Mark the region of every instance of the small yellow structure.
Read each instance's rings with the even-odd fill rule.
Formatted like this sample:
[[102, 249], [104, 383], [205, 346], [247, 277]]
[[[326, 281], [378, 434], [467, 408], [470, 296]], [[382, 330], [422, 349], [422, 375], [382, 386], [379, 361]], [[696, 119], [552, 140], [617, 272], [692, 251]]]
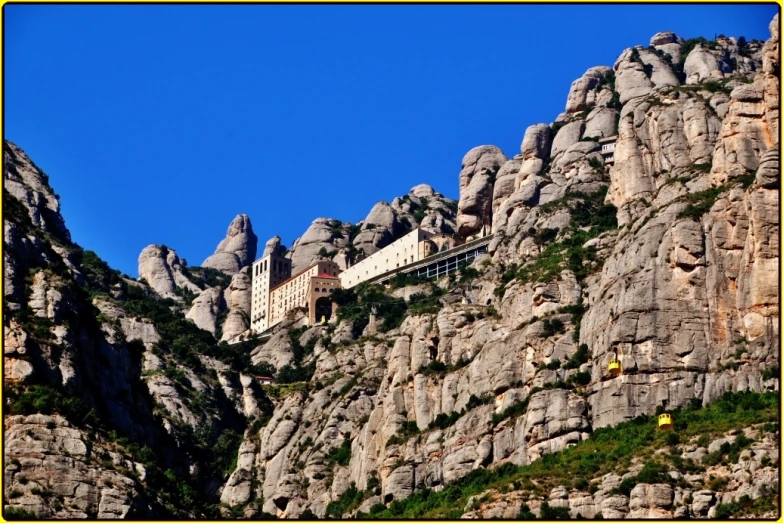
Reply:
[[671, 430], [673, 427], [673, 423], [671, 415], [667, 413], [665, 413], [658, 416], [658, 423], [659, 429], [666, 431], [667, 430]]
[[613, 376], [617, 376], [621, 374], [622, 371], [620, 363], [616, 360], [611, 360], [608, 365], [608, 373]]
[[322, 325], [326, 323], [326, 319], [325, 315], [322, 315], [321, 318], [321, 323]]

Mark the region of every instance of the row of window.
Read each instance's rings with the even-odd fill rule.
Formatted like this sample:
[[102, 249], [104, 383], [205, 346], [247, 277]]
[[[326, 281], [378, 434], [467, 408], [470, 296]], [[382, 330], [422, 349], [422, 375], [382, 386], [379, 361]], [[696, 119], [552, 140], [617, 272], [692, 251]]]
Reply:
[[[272, 259], [272, 271], [277, 273], [282, 272], [286, 272], [290, 271], [290, 262], [286, 260], [282, 260]], [[255, 265], [255, 276], [259, 275], [266, 272], [268, 268], [268, 260], [264, 260], [263, 263], [259, 263]]]

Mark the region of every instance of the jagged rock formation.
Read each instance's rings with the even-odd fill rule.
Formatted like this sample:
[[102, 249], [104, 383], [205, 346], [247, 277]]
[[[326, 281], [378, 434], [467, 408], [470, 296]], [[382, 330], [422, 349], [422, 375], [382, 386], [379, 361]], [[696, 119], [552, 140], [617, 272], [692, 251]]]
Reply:
[[[123, 469], [132, 471], [143, 481], [147, 471], [142, 464], [129, 460], [111, 448], [108, 442], [92, 441], [62, 417], [37, 414], [28, 416], [10, 416], [5, 419], [5, 452], [4, 483], [9, 492], [14, 492], [12, 506], [25, 510], [43, 519], [83, 519], [90, 518], [107, 519], [130, 518], [159, 513], [142, 493], [133, 479], [117, 471]], [[41, 502], [41, 492], [47, 492], [46, 502]], [[8, 448], [17, 450], [9, 460]]]
[[264, 257], [270, 254], [284, 254], [284, 247], [279, 236], [274, 236], [267, 241], [262, 255], [261, 257]]
[[139, 257], [138, 264], [139, 277], [146, 282], [160, 296], [166, 298], [176, 298], [175, 288], [183, 288], [198, 295], [201, 291], [198, 286], [188, 279], [183, 270], [185, 266], [174, 250], [162, 245], [151, 245], [142, 250]]
[[228, 312], [225, 321], [222, 326], [222, 332], [221, 341], [227, 341], [232, 339], [245, 332], [249, 327], [249, 321], [251, 309], [251, 279], [247, 274], [239, 273], [233, 276], [230, 284], [224, 294], [224, 298]]
[[[170, 459], [166, 465], [210, 503], [223, 502], [222, 515], [298, 517], [390, 512], [391, 503], [425, 490], [430, 496], [480, 469], [506, 471], [542, 463], [542, 456], [598, 441], [597, 430], [660, 411], [711, 404], [727, 391], [775, 391], [779, 389], [779, 39], [776, 17], [764, 45], [722, 37], [713, 42], [682, 39], [671, 33], [656, 33], [649, 47], [623, 50], [613, 67], [593, 67], [572, 85], [564, 110], [551, 125], [535, 124], [525, 131], [519, 154], [509, 159], [495, 146], [475, 147], [463, 159], [458, 205], [423, 185], [389, 204], [379, 203], [359, 225], [318, 218], [289, 252], [295, 272], [324, 254], [348, 262], [417, 225], [468, 236], [486, 228], [495, 234], [488, 252], [452, 278], [392, 290], [364, 289], [346, 297], [337, 322], [305, 328], [300, 314], [277, 327], [268, 341], [219, 346], [214, 338], [233, 339], [246, 325], [250, 279], [243, 271], [216, 286], [212, 274], [189, 274], [204, 289], [185, 319], [182, 305], [157, 298], [187, 293], [167, 252], [154, 255], [162, 283], [126, 281], [69, 244], [49, 245], [18, 201], [4, 232], [13, 284], [3, 292], [16, 306], [4, 327], [5, 376], [14, 379], [11, 407], [29, 409], [32, 380], [60, 387], [99, 411], [120, 431]], [[778, 462], [779, 423], [740, 425], [711, 444], [697, 437], [670, 437], [641, 456], [620, 460], [599, 477], [586, 474], [544, 487], [524, 475], [517, 484], [484, 492], [449, 509], [449, 517], [508, 518], [560, 509], [572, 517], [637, 518], [712, 517], [728, 503], [776, 497]], [[145, 478], [133, 484], [109, 477], [128, 486], [111, 493], [111, 514], [145, 517], [159, 509], [173, 514], [165, 488]], [[61, 514], [45, 498], [26, 490], [9, 502], [42, 515]], [[613, 164], [605, 161], [595, 138], [618, 135]], [[4, 450], [8, 460], [25, 453], [24, 441], [15, 436]], [[209, 453], [222, 448], [238, 463], [232, 471]], [[282, 385], [258, 385], [252, 376], [273, 372]], [[186, 515], [217, 514], [204, 505], [192, 505]], [[68, 313], [75, 308], [94, 322], [79, 325]], [[656, 481], [636, 481], [650, 461]], [[368, 301], [381, 307], [371, 330]], [[88, 423], [68, 438], [87, 441]], [[620, 376], [608, 374], [609, 360], [621, 362]], [[278, 238], [272, 238], [264, 250], [283, 252]], [[102, 470], [92, 462], [77, 464], [77, 470]], [[80, 278], [92, 296], [73, 291]], [[26, 410], [13, 422], [31, 425]], [[17, 457], [25, 475], [33, 465]]]
[[253, 231], [249, 217], [245, 214], [240, 214], [230, 223], [226, 237], [218, 245], [214, 254], [209, 257], [202, 263], [202, 267], [207, 267], [216, 269], [231, 275], [235, 274], [244, 267], [250, 265], [256, 259], [257, 243], [257, 237]]
[[10, 142], [4, 142], [3, 153], [4, 189], [24, 205], [29, 214], [32, 225], [52, 234], [64, 241], [70, 241], [70, 234], [59, 211], [59, 196], [53, 191], [48, 182], [48, 177], [30, 159], [21, 148]]
[[445, 197], [426, 184], [421, 184], [411, 189], [408, 194], [394, 199], [391, 204], [384, 202], [377, 202], [365, 219], [354, 225], [337, 220], [325, 218], [317, 218], [300, 238], [295, 241], [288, 255], [292, 262], [292, 273], [295, 274], [322, 257], [331, 257], [341, 268], [345, 269], [363, 256], [369, 256], [415, 228], [419, 227], [430, 232], [452, 234], [456, 226], [456, 202]]
[[460, 197], [457, 215], [457, 231], [460, 236], [465, 237], [477, 232], [484, 226], [489, 230], [492, 225], [493, 188], [496, 176], [501, 167], [507, 160], [502, 151], [494, 146], [487, 145], [474, 148], [466, 154], [462, 161], [462, 169], [459, 175]]
[[225, 306], [223, 299], [223, 292], [218, 288], [211, 287], [203, 292], [192, 302], [192, 306], [186, 315], [186, 318], [190, 319], [200, 328], [208, 331], [214, 335], [216, 326], [217, 317], [220, 312]]

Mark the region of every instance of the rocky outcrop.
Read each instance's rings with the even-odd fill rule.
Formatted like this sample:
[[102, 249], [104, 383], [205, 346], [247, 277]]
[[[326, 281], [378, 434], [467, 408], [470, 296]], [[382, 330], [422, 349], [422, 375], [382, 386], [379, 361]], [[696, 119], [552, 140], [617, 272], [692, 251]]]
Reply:
[[275, 254], [282, 255], [285, 249], [279, 236], [274, 236], [266, 242], [264, 250], [261, 257], [264, 257], [271, 254]]
[[59, 197], [49, 184], [48, 176], [33, 163], [23, 150], [13, 143], [6, 140], [3, 147], [3, 165], [4, 179], [3, 188], [23, 204], [29, 214], [32, 225], [52, 234], [66, 243], [70, 243], [70, 234], [66, 227], [59, 208]]
[[216, 321], [219, 313], [225, 308], [225, 304], [222, 291], [218, 288], [209, 288], [204, 291], [193, 301], [192, 306], [186, 317], [195, 323], [200, 328], [208, 331], [214, 335], [216, 326]]
[[360, 250], [367, 256], [371, 255], [390, 243], [396, 237], [405, 231], [405, 228], [399, 220], [396, 210], [386, 202], [377, 202], [362, 223], [362, 229], [356, 236], [353, 243], [356, 249]]
[[222, 326], [222, 332], [221, 341], [227, 341], [235, 338], [246, 331], [249, 327], [249, 320], [251, 308], [252, 293], [251, 286], [251, 280], [249, 276], [243, 273], [238, 273], [233, 276], [230, 284], [224, 293], [224, 298], [228, 311], [226, 319]]
[[4, 419], [4, 486], [6, 494], [6, 507], [27, 511], [42, 519], [78, 519], [93, 518], [104, 519], [160, 517], [163, 512], [141, 493], [138, 481], [144, 481], [147, 472], [142, 464], [131, 461], [112, 449], [108, 443], [92, 440], [59, 415], [48, 416], [38, 414], [27, 416], [9, 416]]
[[[498, 481], [517, 465], [533, 465], [574, 445], [613, 444], [595, 430], [665, 409], [708, 404], [728, 391], [770, 391], [779, 389], [779, 180], [776, 32], [763, 47], [750, 43], [739, 56], [739, 42], [724, 37], [702, 47], [719, 62], [704, 69], [721, 82], [702, 83], [701, 63], [688, 54], [695, 83], [681, 84], [678, 53], [690, 49], [672, 32], [653, 36], [653, 49], [632, 48], [623, 52], [613, 68], [594, 67], [572, 85], [564, 112], [552, 123], [528, 127], [518, 155], [508, 160], [496, 146], [475, 147], [464, 158], [458, 205], [423, 184], [388, 204], [379, 202], [358, 225], [317, 218], [288, 254], [296, 272], [324, 255], [346, 264], [417, 226], [469, 236], [485, 229], [495, 233], [488, 252], [452, 277], [360, 297], [341, 321], [306, 328], [299, 310], [265, 337], [226, 347], [182, 320], [183, 304], [157, 298], [185, 293], [187, 270], [170, 250], [149, 253], [148, 286], [112, 275], [99, 285], [94, 261], [84, 265], [62, 245], [50, 252], [20, 219], [11, 220], [5, 231], [18, 305], [4, 329], [4, 371], [14, 395], [34, 379], [83, 396], [116, 430], [150, 446], [212, 505], [222, 501], [223, 516], [299, 518], [332, 516], [361, 490], [343, 518], [378, 509], [419, 492], [439, 491], [483, 468], [496, 468]], [[715, 517], [719, 506], [745, 496], [762, 499], [777, 480], [777, 425], [737, 426], [710, 444], [679, 432], [632, 455], [617, 451], [615, 464], [583, 455], [573, 477], [538, 478], [523, 473], [454, 507], [452, 514], [470, 518], [557, 516], [620, 518]], [[187, 317], [224, 341], [234, 341], [247, 327], [250, 279], [238, 260], [231, 281], [201, 291]], [[84, 514], [145, 515], [132, 502], [146, 494], [142, 480], [138, 489], [107, 494], [106, 509]], [[204, 477], [217, 461], [202, 460], [216, 447], [236, 451], [237, 467]], [[614, 162], [606, 162], [594, 138], [618, 133]], [[29, 491], [8, 498], [47, 509], [39, 514], [65, 516]], [[253, 375], [275, 366], [278, 384], [260, 385]], [[368, 304], [384, 302], [372, 325], [362, 329]], [[664, 466], [681, 462], [681, 469], [641, 474], [649, 461]], [[15, 437], [8, 457], [23, 455], [27, 441]], [[277, 237], [266, 243], [264, 254], [284, 251]], [[610, 359], [622, 363], [619, 377], [607, 373]], [[725, 445], [740, 445], [726, 460], [717, 454]], [[73, 283], [80, 274], [90, 294], [75, 291]], [[110, 469], [92, 460], [87, 467]]]
[[680, 63], [680, 47], [684, 40], [671, 31], [665, 31], [654, 34], [650, 41], [650, 45], [670, 56], [673, 63]]
[[221, 241], [217, 247], [214, 254], [209, 257], [202, 263], [202, 267], [207, 267], [216, 269], [231, 275], [235, 274], [244, 267], [248, 266], [255, 260], [257, 247], [257, 237], [253, 231], [249, 216], [240, 213], [230, 224], [227, 233], [226, 238]]
[[144, 280], [159, 296], [166, 298], [178, 298], [175, 289], [179, 287], [196, 294], [200, 293], [201, 289], [187, 278], [184, 273], [185, 266], [174, 250], [162, 245], [151, 245], [142, 250], [138, 260], [138, 270], [140, 279]]
[[324, 251], [328, 252], [346, 247], [348, 242], [342, 222], [325, 218], [316, 218], [301, 237], [296, 240], [288, 254], [292, 262], [292, 275], [300, 272], [320, 257], [319, 252]]
[[595, 106], [598, 92], [599, 81], [612, 72], [611, 68], [604, 66], [598, 66], [589, 69], [578, 79], [573, 82], [570, 89], [566, 103], [566, 113], [576, 113]]
[[459, 175], [460, 185], [460, 196], [457, 217], [457, 233], [464, 238], [478, 232], [484, 227], [491, 230], [492, 203], [493, 187], [496, 174], [507, 159], [501, 150], [494, 146], [487, 145], [474, 148], [466, 154], [462, 161], [462, 170]]
[[456, 224], [456, 203], [426, 184], [421, 184], [411, 189], [405, 196], [395, 198], [390, 204], [378, 201], [365, 219], [353, 225], [333, 219], [319, 218], [314, 221], [302, 237], [295, 241], [288, 256], [292, 261], [292, 270], [294, 274], [316, 261], [325, 257], [332, 259], [343, 270], [358, 260], [375, 252], [417, 227], [436, 234], [440, 233], [453, 234]]

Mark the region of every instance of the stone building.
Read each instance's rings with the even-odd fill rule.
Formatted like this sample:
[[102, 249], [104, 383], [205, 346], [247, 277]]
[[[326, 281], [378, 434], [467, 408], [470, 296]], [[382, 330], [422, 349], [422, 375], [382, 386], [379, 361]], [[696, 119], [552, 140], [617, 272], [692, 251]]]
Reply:
[[333, 310], [331, 294], [335, 289], [340, 287], [340, 280], [338, 276], [340, 272], [339, 266], [331, 260], [321, 260], [314, 263], [295, 276], [290, 278], [271, 290], [269, 301], [269, 327], [273, 326], [282, 321], [287, 313], [296, 308], [304, 308], [308, 314], [308, 324], [312, 325], [323, 318], [327, 320], [331, 318]]
[[347, 269], [340, 274], [340, 280], [343, 288], [351, 288], [374, 277], [397, 269], [421, 260], [443, 250], [456, 246], [456, 240], [452, 237], [442, 234], [436, 234], [417, 228], [409, 233], [369, 256], [363, 259]]
[[350, 288], [379, 275], [399, 269], [433, 255], [456, 247], [460, 242], [452, 236], [444, 234], [435, 234], [418, 228], [342, 272], [337, 264], [330, 260], [321, 260], [314, 263], [295, 276], [291, 277], [291, 261], [279, 255], [269, 254], [252, 265], [253, 276], [251, 310], [251, 332], [261, 333], [281, 322], [292, 309], [301, 308], [307, 311], [309, 325], [331, 318], [335, 309], [330, 294], [337, 288]]
[[603, 157], [605, 164], [614, 164], [614, 151], [616, 146], [617, 136], [603, 138], [598, 140], [598, 144], [601, 146], [600, 153]]
[[271, 253], [254, 262], [251, 268], [252, 274], [251, 307], [251, 331], [256, 332], [263, 332], [273, 325], [269, 320], [270, 316], [269, 303], [270, 293], [272, 289], [291, 277], [291, 261], [278, 253]]

